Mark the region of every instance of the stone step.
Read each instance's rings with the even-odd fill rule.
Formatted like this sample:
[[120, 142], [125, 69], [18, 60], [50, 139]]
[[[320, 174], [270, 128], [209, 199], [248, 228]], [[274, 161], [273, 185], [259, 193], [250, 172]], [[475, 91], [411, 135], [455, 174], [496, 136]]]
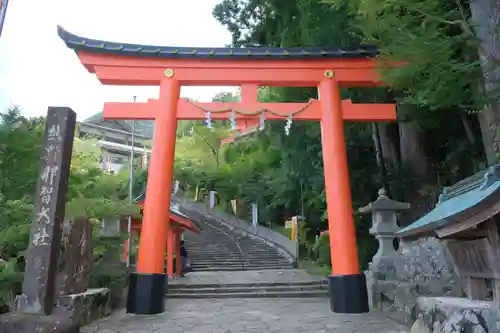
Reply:
[[185, 247], [190, 248], [202, 250], [205, 249], [205, 250], [214, 249], [218, 247], [222, 247], [239, 248], [251, 250], [262, 251], [275, 251], [276, 249], [272, 247], [268, 247], [267, 245], [259, 244], [239, 244], [241, 243], [236, 244], [236, 242], [230, 239], [222, 241], [217, 240], [213, 237], [207, 236], [203, 236], [208, 240], [205, 243], [197, 244], [188, 243], [188, 241], [185, 242]]
[[267, 264], [263, 265], [255, 264], [243, 264], [239, 265], [236, 264], [232, 265], [203, 265], [191, 266], [192, 271], [209, 270], [222, 270], [228, 268], [239, 270], [245, 268], [260, 269], [258, 268], [266, 269], [279, 267], [280, 268], [292, 268], [292, 265], [288, 264]]
[[191, 258], [196, 258], [200, 259], [207, 258], [226, 259], [239, 258], [254, 258], [258, 259], [263, 258], [284, 258], [276, 253], [267, 255], [243, 254], [245, 255], [237, 254], [221, 253], [213, 255], [199, 254], [192, 254], [188, 252], [188, 256]]
[[228, 249], [206, 250], [201, 250], [199, 249], [195, 250], [191, 250], [188, 248], [186, 248], [188, 252], [189, 255], [205, 255], [209, 254], [211, 255], [224, 254], [237, 255], [241, 255], [241, 253], [245, 254], [266, 255], [271, 254], [275, 255], [279, 255], [280, 254], [276, 251], [272, 251], [260, 252], [248, 251], [244, 249], [242, 249], [242, 253], [239, 249]]
[[229, 264], [237, 262], [242, 263], [240, 262], [251, 263], [272, 262], [289, 263], [289, 261], [283, 258], [243, 258], [245, 257], [240, 258], [236, 258], [228, 260], [229, 259], [213, 258], [202, 258], [204, 259], [198, 258], [194, 258], [190, 257], [192, 263], [204, 263], [202, 264], [211, 263], [222, 263]]
[[212, 260], [192, 260], [192, 266], [209, 265], [216, 265], [223, 266], [227, 265], [256, 264], [289, 264], [291, 263], [286, 260], [282, 259], [268, 260], [264, 261], [260, 260], [248, 260], [243, 259], [239, 260], [222, 261]]
[[270, 281], [262, 282], [233, 282], [229, 284], [209, 283], [198, 283], [194, 284], [186, 283], [171, 283], [167, 286], [169, 290], [181, 289], [198, 288], [208, 288], [241, 287], [255, 287], [259, 288], [272, 287], [290, 287], [311, 286], [315, 285], [320, 286], [327, 288], [328, 282], [325, 278], [321, 280], [297, 281], [288, 281], [268, 282]]
[[302, 285], [294, 286], [296, 285], [282, 286], [253, 286], [235, 287], [231, 285], [229, 286], [222, 286], [214, 288], [174, 288], [176, 289], [169, 288], [167, 293], [173, 293], [180, 294], [184, 293], [191, 294], [195, 293], [197, 294], [220, 293], [248, 293], [271, 292], [280, 292], [303, 291], [327, 291], [326, 287], [319, 284], [313, 284], [311, 285]]
[[284, 264], [290, 264], [288, 261], [284, 260], [280, 260], [258, 261], [245, 260], [223, 261], [212, 260], [208, 261], [199, 261], [191, 260], [191, 265], [194, 266], [198, 266], [215, 265], [219, 266], [234, 265], [261, 265]]
[[253, 264], [270, 263], [287, 264], [291, 264], [290, 262], [284, 259], [278, 258], [272, 258], [264, 260], [262, 259], [256, 259], [258, 260], [242, 258], [237, 260], [231, 260], [209, 259], [204, 259], [202, 260], [191, 258], [192, 265], [209, 265], [216, 264], [220, 265], [243, 264], [241, 263], [248, 264]]
[[269, 258], [265, 259], [259, 258], [253, 259], [255, 258], [239, 258], [230, 260], [220, 259], [211, 259], [207, 258], [203, 259], [199, 259], [191, 258], [191, 262], [194, 264], [198, 264], [217, 263], [227, 264], [238, 263], [261, 263], [272, 262], [289, 263], [289, 261], [288, 261], [283, 258]]
[[[233, 248], [235, 249], [230, 248], [210, 249], [202, 249], [198, 248], [195, 250], [188, 247], [186, 247], [186, 251], [187, 250], [189, 254], [204, 254], [202, 255], [208, 254], [229, 253], [234, 253], [236, 254], [241, 253], [238, 248]], [[246, 254], [272, 254], [276, 255], [278, 253], [277, 251], [267, 250], [250, 250], [242, 248], [242, 252]]]
[[328, 297], [328, 291], [317, 290], [315, 291], [303, 291], [277, 292], [273, 291], [263, 292], [253, 292], [231, 293], [205, 293], [207, 294], [199, 293], [168, 293], [167, 297], [171, 299], [193, 299], [216, 298], [309, 298], [324, 297]]
[[248, 266], [240, 267], [242, 266], [228, 267], [230, 266], [222, 267], [205, 267], [193, 268], [193, 272], [207, 272], [238, 271], [257, 271], [271, 269], [291, 269], [294, 267], [290, 265], [288, 266], [284, 265], [280, 266], [281, 265], [277, 265], [275, 266]]
[[244, 259], [245, 260], [252, 260], [273, 259], [286, 259], [282, 256], [280, 256], [275, 254], [271, 256], [266, 256], [244, 255], [224, 255], [208, 256], [196, 255], [194, 256], [188, 253], [189, 257], [193, 259], [204, 260], [216, 260], [229, 261], [240, 260]]

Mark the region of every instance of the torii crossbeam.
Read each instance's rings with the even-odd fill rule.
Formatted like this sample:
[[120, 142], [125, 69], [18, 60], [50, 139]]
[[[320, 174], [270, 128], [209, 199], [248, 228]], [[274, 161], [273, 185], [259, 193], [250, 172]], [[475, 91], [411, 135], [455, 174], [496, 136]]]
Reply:
[[[206, 115], [206, 110], [229, 110], [225, 112], [212, 113], [211, 120], [228, 120], [231, 116], [231, 110], [244, 109], [249, 111], [254, 110], [274, 110], [285, 115], [297, 110], [302, 109], [304, 110], [293, 117], [294, 120], [315, 121], [320, 121], [322, 110], [320, 100], [312, 100], [308, 103], [261, 103], [257, 102], [249, 103], [234, 102], [228, 103], [221, 102], [201, 103], [195, 103], [185, 99], [179, 99], [177, 110], [177, 120], [196, 120], [205, 119]], [[342, 101], [343, 121], [394, 121], [396, 118], [396, 109], [394, 104], [355, 104], [349, 99]], [[159, 100], [151, 99], [146, 103], [135, 103], [109, 102], [104, 104], [103, 118], [120, 120], [124, 119], [137, 120], [154, 120], [158, 111]], [[286, 120], [286, 117], [276, 115], [269, 112], [266, 116], [266, 120]], [[255, 116], [243, 116], [237, 113], [237, 119], [246, 120], [255, 118]]]
[[[312, 100], [308, 103], [271, 103], [249, 102], [245, 96], [257, 90], [257, 86], [245, 85], [242, 88], [242, 100], [248, 102], [224, 102], [198, 103], [192, 102], [187, 99], [179, 99], [177, 113], [177, 120], [201, 120], [206, 118], [207, 110], [228, 110], [224, 112], [216, 112], [211, 115], [211, 120], [228, 120], [231, 116], [231, 110], [245, 109], [249, 113], [255, 114], [250, 117], [235, 113], [236, 129], [243, 133], [259, 126], [259, 119], [254, 118], [262, 110], [272, 110], [276, 113], [266, 113], [266, 120], [284, 120], [287, 116], [280, 116], [291, 114], [297, 110], [302, 110], [293, 117], [294, 120], [315, 121], [321, 121], [321, 103], [317, 100]], [[110, 120], [155, 120], [159, 101], [155, 99], [150, 99], [145, 103], [108, 102], [104, 104], [103, 118]], [[342, 113], [344, 121], [394, 121], [396, 117], [396, 109], [394, 104], [353, 104], [350, 99], [342, 100]], [[232, 142], [234, 138], [226, 138], [223, 143]], [[167, 265], [167, 273], [170, 277], [171, 265]], [[249, 110], [258, 110], [253, 112]]]
[[[326, 196], [332, 261], [332, 275], [328, 277], [332, 312], [341, 313], [361, 313], [369, 311], [365, 274], [360, 271], [344, 137], [344, 120], [369, 121], [391, 120], [395, 118], [395, 106], [362, 106], [341, 100], [341, 87], [373, 87], [381, 84], [376, 69], [378, 49], [372, 46], [360, 46], [349, 48], [273, 48], [261, 47], [239, 48], [194, 48], [128, 44], [89, 39], [73, 35], [59, 27], [57, 32], [67, 46], [75, 51], [80, 61], [90, 73], [95, 73], [101, 83], [113, 85], [151, 85], [160, 87], [159, 99], [139, 106], [106, 104], [105, 117], [141, 119], [155, 119], [155, 129], [140, 242], [137, 271], [131, 275], [127, 307], [128, 312], [139, 314], [151, 314], [164, 312], [164, 299], [167, 277], [164, 271], [165, 243], [171, 231], [168, 221], [177, 125], [178, 119], [200, 119], [207, 112], [216, 120], [215, 106], [227, 107], [226, 113], [220, 112], [219, 116], [227, 118], [232, 107], [247, 107], [255, 113], [264, 106], [267, 119], [272, 119], [272, 111], [282, 116], [294, 109], [293, 119], [299, 120], [320, 120], [321, 127]], [[242, 95], [242, 104], [238, 106], [209, 104], [198, 105], [179, 99], [180, 86], [251, 86], [318, 87], [320, 101], [312, 101], [309, 105], [271, 104], [263, 105], [256, 102], [257, 91]], [[247, 117], [252, 123], [257, 118], [239, 110], [240, 121]], [[167, 242], [167, 255], [173, 255], [173, 242]]]

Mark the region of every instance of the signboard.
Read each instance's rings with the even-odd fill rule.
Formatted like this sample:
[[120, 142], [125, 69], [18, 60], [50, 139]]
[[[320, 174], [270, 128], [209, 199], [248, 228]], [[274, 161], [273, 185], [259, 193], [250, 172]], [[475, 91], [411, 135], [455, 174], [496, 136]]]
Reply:
[[3, 28], [4, 20], [5, 22], [6, 13], [9, 1], [10, 0], [0, 0], [0, 37], [1, 37]]
[[500, 278], [500, 272], [498, 268], [498, 262], [495, 258], [492, 246], [486, 238], [481, 239], [465, 241], [450, 241], [446, 242], [446, 247], [452, 259], [457, 274], [462, 277], [481, 278], [487, 278], [496, 279]]
[[214, 209], [215, 205], [215, 199], [216, 191], [210, 191], [209, 194], [209, 207], [210, 209]]
[[143, 169], [147, 169], [148, 165], [148, 154], [146, 153], [144, 154], [143, 154], [141, 162], [141, 166]]
[[258, 224], [258, 207], [257, 203], [252, 203], [252, 224], [255, 228]]
[[235, 199], [231, 200], [231, 204], [232, 210], [234, 215], [237, 216], [237, 201], [238, 200]]
[[298, 220], [296, 215], [289, 220], [285, 221], [285, 228], [287, 229], [291, 229], [290, 232], [289, 238], [294, 241], [298, 240], [297, 239], [297, 224]]

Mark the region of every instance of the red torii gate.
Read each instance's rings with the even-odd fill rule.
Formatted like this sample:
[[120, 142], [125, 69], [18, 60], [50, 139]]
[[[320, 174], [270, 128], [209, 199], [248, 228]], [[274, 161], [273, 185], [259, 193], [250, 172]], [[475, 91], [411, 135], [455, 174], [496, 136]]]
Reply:
[[[95, 73], [101, 83], [112, 85], [151, 85], [160, 87], [159, 99], [139, 106], [123, 105], [117, 110], [111, 103], [106, 105], [104, 118], [155, 119], [155, 129], [137, 267], [137, 272], [131, 275], [127, 311], [138, 314], [150, 314], [163, 312], [166, 277], [164, 273], [164, 246], [170, 231], [168, 219], [173, 169], [177, 123], [177, 119], [203, 119], [208, 115], [215, 119], [216, 115], [227, 118], [232, 111], [211, 110], [216, 104], [191, 104], [179, 99], [181, 85], [202, 86], [231, 86], [240, 85], [249, 92], [242, 95], [242, 105], [260, 114], [264, 111], [270, 120], [277, 111], [257, 102], [256, 86], [318, 87], [320, 100], [311, 102], [303, 109], [293, 110], [295, 119], [321, 121], [321, 128], [329, 227], [332, 256], [332, 274], [329, 278], [331, 311], [339, 313], [361, 313], [369, 311], [365, 276], [360, 270], [357, 254], [357, 247], [344, 137], [343, 120], [395, 120], [394, 106], [378, 106], [370, 110], [366, 105], [363, 113], [354, 111], [357, 106], [347, 107], [347, 102], [341, 102], [341, 87], [377, 86], [381, 83], [375, 70], [378, 51], [376, 47], [366, 46], [342, 49], [328, 48], [208, 48], [168, 47], [117, 43], [84, 38], [73, 35], [58, 26], [58, 33], [69, 48], [75, 50], [81, 62], [90, 73]], [[272, 107], [286, 114], [292, 110], [289, 103], [279, 104], [273, 103]], [[240, 118], [257, 118], [244, 112], [238, 112]], [[173, 243], [167, 242], [167, 251], [173, 254]]]
[[[167, 265], [172, 268], [169, 276], [180, 275], [181, 270], [180, 251], [181, 234], [185, 231], [193, 232], [199, 234], [201, 230], [193, 221], [191, 217], [184, 215], [177, 210], [170, 209], [168, 220], [171, 227], [168, 235], [166, 244], [170, 243], [174, 245], [173, 253], [168, 253], [167, 260]], [[130, 238], [134, 232], [140, 235], [142, 227], [142, 221], [138, 218], [132, 218], [131, 232], [129, 236]], [[128, 245], [127, 247], [128, 240], [126, 240], [123, 245], [123, 260], [126, 261], [128, 256]], [[144, 194], [142, 194], [136, 203], [141, 207], [141, 214], [143, 213], [144, 203]], [[174, 254], [175, 252], [176, 262], [175, 275], [173, 268], [173, 260]]]

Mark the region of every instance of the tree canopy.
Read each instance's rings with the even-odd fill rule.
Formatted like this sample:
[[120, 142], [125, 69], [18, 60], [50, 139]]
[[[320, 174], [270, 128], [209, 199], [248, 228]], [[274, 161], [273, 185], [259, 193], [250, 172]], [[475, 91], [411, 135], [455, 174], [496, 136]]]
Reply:
[[[302, 46], [353, 46], [361, 44], [374, 44], [380, 49], [379, 72], [387, 86], [374, 89], [343, 89], [342, 96], [358, 102], [392, 102], [398, 104], [398, 121], [394, 123], [346, 123], [346, 140], [354, 209], [373, 200], [379, 187], [386, 187], [394, 199], [410, 202], [413, 209], [401, 219], [403, 224], [410, 223], [433, 207], [443, 186], [449, 185], [497, 161], [496, 147], [497, 97], [493, 89], [485, 89], [485, 64], [480, 59], [481, 50], [487, 49], [486, 42], [499, 44], [500, 40], [480, 38], [481, 23], [476, 20], [470, 3], [465, 1], [445, 2], [438, 0], [387, 1], [373, 0], [342, 1], [336, 0], [222, 0], [213, 10], [214, 17], [231, 32], [233, 47], [244, 47], [252, 45], [281, 47]], [[268, 122], [265, 130], [244, 136], [231, 144], [220, 146], [209, 144], [227, 134], [227, 126], [217, 125], [214, 131], [206, 130], [201, 123], [190, 123], [192, 136], [180, 136], [177, 147], [176, 176], [191, 185], [217, 191], [223, 205], [234, 198], [242, 201], [246, 207], [253, 202], [259, 202], [261, 223], [279, 225], [290, 215], [304, 214], [312, 234], [327, 227], [320, 128], [318, 123], [293, 122], [289, 137], [283, 132], [284, 120]], [[318, 96], [315, 88], [286, 88], [260, 87], [260, 101], [303, 102]], [[373, 244], [367, 232], [370, 221], [357, 215], [357, 225], [362, 261], [372, 258]], [[239, 95], [220, 94], [216, 100], [235, 100]], [[212, 146], [217, 146], [217, 160]], [[388, 66], [397, 63], [401, 66]]]

